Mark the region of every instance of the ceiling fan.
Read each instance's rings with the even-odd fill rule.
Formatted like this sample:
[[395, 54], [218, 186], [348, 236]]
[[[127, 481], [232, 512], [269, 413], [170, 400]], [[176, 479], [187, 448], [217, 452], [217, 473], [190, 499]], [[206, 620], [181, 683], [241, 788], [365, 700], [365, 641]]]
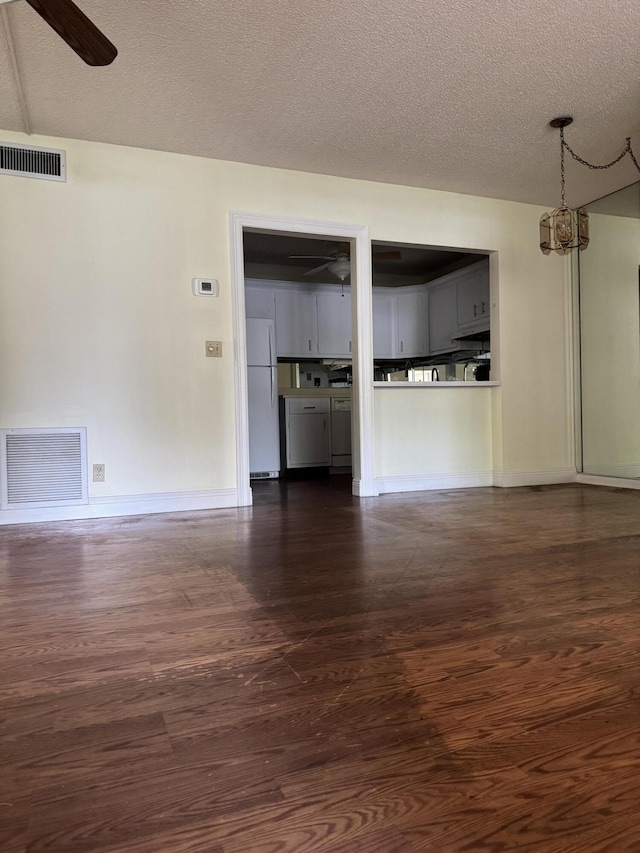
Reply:
[[[117, 49], [85, 14], [70, 0], [25, 0], [89, 66], [102, 66], [109, 65], [117, 55]], [[17, 1], [15, 0], [0, 0], [0, 5]]]
[[[351, 264], [350, 266], [349, 245], [344, 243], [343, 246], [338, 246], [337, 250], [329, 255], [322, 255], [289, 256], [290, 259], [322, 259], [326, 262], [304, 273], [304, 277], [327, 269], [343, 282], [350, 273]], [[388, 251], [374, 252], [373, 257], [374, 261], [387, 260], [397, 260], [401, 259], [401, 251]]]

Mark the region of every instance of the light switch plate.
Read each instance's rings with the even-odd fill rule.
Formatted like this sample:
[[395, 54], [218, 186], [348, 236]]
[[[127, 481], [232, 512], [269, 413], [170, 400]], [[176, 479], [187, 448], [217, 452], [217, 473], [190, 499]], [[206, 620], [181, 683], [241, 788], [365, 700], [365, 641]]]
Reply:
[[211, 357], [222, 358], [222, 341], [205, 341], [205, 353], [206, 357]]

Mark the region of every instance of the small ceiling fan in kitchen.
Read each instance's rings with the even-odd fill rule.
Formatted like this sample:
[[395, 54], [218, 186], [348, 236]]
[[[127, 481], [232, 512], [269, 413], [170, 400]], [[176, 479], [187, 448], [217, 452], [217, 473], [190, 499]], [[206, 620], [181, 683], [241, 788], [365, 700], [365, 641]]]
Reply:
[[[322, 259], [324, 263], [302, 274], [305, 276], [311, 275], [321, 271], [327, 269], [341, 281], [344, 281], [350, 273], [351, 268], [349, 250], [349, 244], [339, 244], [335, 251], [327, 255], [293, 255], [288, 257], [291, 259]], [[388, 260], [400, 260], [402, 256], [400, 251], [396, 250], [390, 251], [373, 252], [373, 261]]]
[[[70, 0], [25, 0], [44, 20], [80, 57], [87, 64], [93, 66], [102, 66], [109, 65], [117, 55], [117, 49], [88, 17]], [[0, 5], [16, 2], [21, 0], [0, 0]]]

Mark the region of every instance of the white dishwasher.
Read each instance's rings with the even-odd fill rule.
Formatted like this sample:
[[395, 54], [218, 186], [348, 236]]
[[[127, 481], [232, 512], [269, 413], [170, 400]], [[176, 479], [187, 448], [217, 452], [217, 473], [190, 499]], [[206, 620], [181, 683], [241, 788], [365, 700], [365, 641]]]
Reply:
[[331, 451], [329, 417], [330, 417], [329, 398], [285, 398], [286, 468], [331, 466]]
[[331, 465], [335, 468], [352, 467], [351, 419], [351, 398], [331, 398]]

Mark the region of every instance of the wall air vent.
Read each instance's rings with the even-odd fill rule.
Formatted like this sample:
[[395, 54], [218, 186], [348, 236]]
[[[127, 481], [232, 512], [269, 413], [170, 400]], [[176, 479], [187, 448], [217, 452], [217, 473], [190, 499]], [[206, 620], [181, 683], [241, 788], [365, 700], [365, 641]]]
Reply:
[[36, 147], [0, 142], [0, 174], [38, 178], [47, 180], [66, 181], [66, 152], [62, 150]]
[[86, 448], [86, 428], [61, 428], [57, 429], [0, 429], [0, 509], [12, 509], [84, 504], [88, 503]]

